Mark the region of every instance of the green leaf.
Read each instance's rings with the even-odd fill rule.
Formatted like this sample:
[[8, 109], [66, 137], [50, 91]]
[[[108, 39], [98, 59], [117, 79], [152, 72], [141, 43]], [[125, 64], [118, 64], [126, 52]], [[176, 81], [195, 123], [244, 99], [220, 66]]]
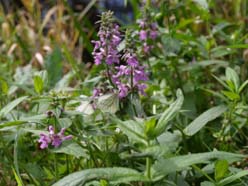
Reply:
[[169, 121], [174, 118], [174, 117], [180, 110], [182, 106], [184, 98], [181, 90], [177, 90], [177, 100], [170, 105], [168, 109], [166, 109], [160, 118], [156, 126], [154, 132], [155, 130], [155, 135], [158, 136], [164, 132], [166, 128]]
[[248, 82], [248, 80], [246, 80], [239, 88], [238, 93], [241, 93], [246, 86], [247, 86]]
[[204, 127], [208, 122], [213, 120], [220, 116], [222, 113], [226, 111], [227, 107], [223, 105], [221, 105], [212, 108], [206, 111], [199, 116], [193, 121], [184, 129], [184, 133], [189, 136], [192, 136]]
[[245, 157], [244, 155], [237, 154], [220, 151], [214, 151], [212, 152], [200, 153], [185, 155], [178, 156], [165, 159], [160, 159], [155, 163], [153, 167], [156, 172], [157, 176], [162, 175], [164, 176], [170, 173], [171, 173], [184, 170], [195, 164], [203, 163], [207, 163], [212, 160], [217, 159], [224, 159], [231, 163], [235, 161], [238, 161]]
[[213, 183], [208, 181], [204, 181], [203, 183], [202, 181], [200, 186], [217, 186]]
[[28, 97], [29, 96], [25, 96], [18, 98], [8, 104], [3, 108], [0, 110], [0, 118], [4, 116], [5, 116], [10, 112], [19, 104], [23, 101], [27, 99]]
[[9, 88], [7, 82], [1, 79], [0, 80], [0, 87], [2, 92], [7, 95], [8, 93]]
[[118, 94], [114, 93], [108, 93], [110, 94], [106, 94], [99, 97], [96, 104], [99, 109], [103, 112], [105, 112], [112, 113], [112, 114], [118, 111], [119, 109], [119, 101]]
[[16, 126], [21, 125], [27, 123], [27, 121], [21, 121], [17, 120], [19, 121], [12, 121], [1, 123], [0, 124], [0, 129], [5, 127]]
[[135, 170], [129, 168], [115, 167], [113, 168], [97, 168], [85, 170], [73, 173], [63, 178], [54, 184], [52, 185], [55, 186], [81, 186], [85, 185], [88, 181], [97, 180], [101, 180], [101, 179], [109, 181], [113, 184], [127, 183], [133, 181], [147, 181], [147, 180], [142, 174]]
[[192, 0], [203, 8], [203, 9], [208, 10], [209, 8], [207, 0]]
[[227, 98], [233, 101], [234, 100], [239, 100], [240, 98], [239, 94], [235, 93], [236, 92], [226, 91], [221, 91]]
[[57, 46], [52, 53], [48, 55], [48, 56], [45, 61], [45, 66], [48, 73], [48, 78], [49, 84], [51, 87], [53, 86], [61, 79], [62, 75], [62, 55], [61, 51]]
[[235, 92], [239, 92], [238, 91], [240, 84], [240, 80], [237, 73], [232, 69], [229, 67], [227, 67], [226, 70], [226, 77], [228, 81], [226, 82], [230, 81], [234, 84]]
[[72, 124], [72, 123], [71, 119], [67, 118], [58, 118], [58, 123], [59, 121], [60, 128], [69, 128]]
[[13, 174], [14, 172], [15, 179], [17, 183], [18, 186], [23, 186], [22, 180], [21, 179], [17, 174], [14, 168], [12, 168]]
[[60, 147], [52, 149], [51, 151], [55, 153], [62, 153], [72, 155], [78, 158], [81, 157], [87, 158], [88, 156], [85, 151], [81, 146], [74, 142], [70, 140], [66, 141], [64, 141]]
[[154, 135], [154, 131], [156, 124], [156, 118], [153, 117], [149, 119], [150, 120], [145, 121], [145, 132], [146, 136], [152, 139], [157, 136]]
[[228, 171], [228, 164], [227, 160], [218, 160], [215, 164], [215, 180], [218, 181], [224, 177]]
[[42, 78], [39, 76], [34, 76], [33, 82], [34, 80], [34, 85], [35, 91], [39, 94], [41, 94], [43, 90], [44, 84]]
[[130, 120], [124, 122], [113, 116], [111, 118], [117, 125], [121, 130], [123, 132], [130, 138], [138, 142], [140, 142], [146, 145], [147, 144], [147, 140], [145, 135], [144, 134], [144, 129], [143, 124], [136, 121]]
[[248, 170], [244, 170], [242, 171], [241, 171], [237, 173], [222, 180], [218, 183], [218, 186], [224, 186], [229, 184], [241, 178], [242, 177], [247, 176], [248, 174]]

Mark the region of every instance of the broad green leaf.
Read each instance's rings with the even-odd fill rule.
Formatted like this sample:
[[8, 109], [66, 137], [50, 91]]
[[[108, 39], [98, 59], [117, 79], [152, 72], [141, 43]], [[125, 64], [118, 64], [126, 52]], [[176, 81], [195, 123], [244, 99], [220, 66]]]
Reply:
[[39, 76], [34, 76], [34, 79], [33, 77], [35, 91], [39, 94], [41, 94], [43, 90], [44, 84], [42, 78]]
[[115, 167], [111, 168], [97, 168], [85, 170], [73, 173], [63, 178], [54, 184], [52, 185], [55, 186], [81, 186], [85, 185], [88, 181], [97, 180], [101, 180], [101, 179], [109, 181], [113, 184], [128, 183], [128, 182], [137, 181], [147, 181], [147, 180], [142, 174], [137, 171], [133, 169], [127, 168], [118, 167]]
[[8, 104], [0, 110], [0, 118], [4, 116], [10, 112], [19, 104], [23, 101], [27, 99], [28, 97], [29, 96], [25, 96], [18, 98]]
[[145, 135], [144, 133], [144, 129], [142, 123], [136, 122], [138, 121], [129, 120], [124, 122], [113, 116], [111, 118], [117, 125], [121, 130], [124, 133], [130, 138], [138, 142], [140, 142], [144, 144], [147, 144], [147, 140]]
[[229, 184], [241, 178], [242, 177], [247, 176], [248, 174], [248, 170], [244, 170], [242, 171], [241, 171], [233, 175], [221, 180], [217, 185], [220, 186], [224, 186]]
[[228, 167], [229, 167], [227, 160], [218, 160], [215, 164], [215, 180], [218, 181], [224, 177], [228, 171]]
[[221, 105], [212, 108], [206, 111], [199, 116], [193, 121], [184, 129], [184, 133], [189, 136], [192, 136], [204, 127], [208, 122], [213, 120], [220, 116], [220, 115], [226, 111], [227, 107], [223, 105]]
[[240, 80], [237, 73], [232, 69], [229, 67], [227, 67], [226, 70], [226, 76], [227, 80], [232, 82], [234, 85], [235, 90], [237, 93], [240, 85]]
[[97, 103], [96, 102], [97, 108], [98, 108], [103, 112], [113, 113], [111, 114], [113, 114], [119, 110], [119, 101], [118, 94], [114, 93], [108, 93], [110, 94], [103, 95], [98, 98]]
[[170, 173], [171, 173], [184, 170], [195, 164], [203, 163], [207, 163], [212, 160], [219, 159], [224, 159], [231, 163], [235, 161], [238, 161], [244, 158], [245, 156], [243, 155], [231, 153], [220, 151], [212, 151], [214, 152], [199, 153], [186, 155], [182, 155], [165, 159], [160, 159], [155, 163], [153, 167], [157, 175], [157, 173], [164, 176]]
[[180, 110], [182, 106], [184, 98], [181, 90], [177, 90], [177, 100], [170, 105], [168, 109], [166, 109], [160, 118], [155, 128], [154, 132], [156, 136], [158, 136], [164, 132], [167, 126], [169, 121], [174, 118], [174, 117]]
[[72, 155], [78, 158], [80, 157], [84, 157], [87, 158], [88, 156], [85, 151], [81, 146], [74, 142], [70, 140], [66, 141], [64, 141], [60, 147], [52, 149], [51, 151], [55, 153], [62, 153]]

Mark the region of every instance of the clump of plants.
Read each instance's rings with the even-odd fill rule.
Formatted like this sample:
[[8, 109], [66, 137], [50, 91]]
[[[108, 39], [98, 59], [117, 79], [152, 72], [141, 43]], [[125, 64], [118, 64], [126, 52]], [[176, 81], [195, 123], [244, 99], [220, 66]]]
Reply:
[[[17, 66], [11, 63], [1, 64], [3, 72], [0, 76], [0, 156], [0, 185], [12, 185], [95, 186], [119, 185], [148, 186], [154, 185], [183, 186], [195, 185], [206, 186], [217, 186], [246, 185], [248, 172], [247, 167], [247, 96], [246, 89], [248, 82], [246, 66], [246, 31], [240, 22], [236, 22], [219, 8], [217, 1], [152, 1], [148, 0], [139, 4], [130, 0], [136, 19], [131, 23], [126, 25], [117, 20], [111, 10], [103, 12], [97, 24], [98, 30], [94, 32], [92, 41], [81, 32], [88, 46], [82, 47], [90, 52], [91, 65], [85, 64], [75, 57], [73, 51], [83, 46], [80, 39], [77, 46], [71, 50], [65, 45], [58, 47], [61, 40], [49, 40], [41, 31], [40, 40], [54, 41], [55, 45], [42, 55], [33, 54], [35, 58], [43, 62], [40, 67], [34, 62]], [[74, 20], [74, 29], [78, 29], [78, 20], [66, 5], [60, 2], [58, 9], [61, 18]], [[237, 9], [243, 5], [240, 1], [235, 7], [235, 16], [242, 16]], [[65, 7], [69, 12], [69, 17], [62, 14]], [[16, 53], [13, 59], [25, 59]], [[86, 12], [95, 2], [91, 1], [86, 8]], [[87, 31], [95, 28], [90, 26]], [[10, 73], [6, 69], [11, 69]], [[79, 37], [76, 33], [75, 38]]]

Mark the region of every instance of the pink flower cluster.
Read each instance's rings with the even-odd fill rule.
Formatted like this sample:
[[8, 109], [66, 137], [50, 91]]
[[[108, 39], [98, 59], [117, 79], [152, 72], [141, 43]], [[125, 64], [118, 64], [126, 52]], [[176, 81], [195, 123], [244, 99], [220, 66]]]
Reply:
[[95, 64], [98, 65], [102, 63], [102, 61], [107, 61], [105, 62], [109, 65], [115, 64], [114, 63], [118, 64], [120, 55], [119, 56], [117, 48], [121, 40], [120, 36], [119, 27], [119, 26], [115, 24], [113, 28], [111, 28], [101, 27], [98, 33], [98, 35], [100, 39], [99, 41], [92, 41], [95, 45], [93, 52], [94, 60]]
[[43, 149], [47, 148], [49, 144], [50, 144], [55, 147], [59, 147], [62, 143], [63, 141], [67, 140], [72, 139], [72, 135], [64, 136], [65, 128], [62, 128], [60, 132], [56, 134], [54, 130], [53, 126], [49, 126], [48, 131], [49, 129], [49, 135], [47, 135], [43, 133], [40, 134], [40, 139], [38, 141], [40, 144], [40, 148]]
[[139, 38], [143, 43], [143, 52], [147, 54], [148, 53], [149, 53], [152, 48], [152, 45], [149, 44], [149, 40], [154, 41], [158, 36], [158, 28], [156, 23], [151, 23], [145, 19], [141, 20], [138, 20], [139, 27], [140, 29], [139, 34]]
[[[120, 54], [117, 48], [121, 41], [121, 37], [118, 25], [114, 24], [111, 18], [112, 15], [110, 11], [102, 14], [101, 25], [100, 29], [98, 33], [99, 41], [91, 41], [95, 44], [93, 52], [94, 62], [97, 66], [98, 65], [105, 62], [107, 66], [107, 75], [111, 84], [112, 84], [113, 88], [118, 90], [119, 98], [124, 98], [131, 92], [136, 91], [143, 95], [145, 90], [146, 86], [143, 82], [148, 80], [148, 76], [145, 72], [145, 67], [139, 63], [138, 58], [134, 51], [130, 48], [135, 48], [135, 46], [131, 46], [126, 43], [126, 48], [123, 50], [125, 51], [124, 55], [120, 55]], [[101, 89], [95, 89], [92, 97], [95, 98], [101, 95]], [[155, 33], [149, 33], [155, 38]], [[120, 64], [121, 59], [125, 60]], [[133, 38], [130, 39], [133, 40]]]

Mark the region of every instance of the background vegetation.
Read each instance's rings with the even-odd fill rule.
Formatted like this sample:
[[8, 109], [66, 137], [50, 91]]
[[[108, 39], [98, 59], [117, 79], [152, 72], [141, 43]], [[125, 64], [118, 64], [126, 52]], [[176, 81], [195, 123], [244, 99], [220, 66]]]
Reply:
[[[137, 20], [143, 18], [147, 10], [149, 12], [150, 20], [158, 24], [158, 38], [152, 44], [153, 48], [149, 56], [139, 56], [140, 62], [146, 65], [149, 78], [145, 95], [132, 94], [121, 100], [114, 94], [105, 94], [96, 99], [96, 108], [94, 108], [92, 97], [93, 89], [103, 82], [102, 73], [104, 66], [94, 64], [92, 55], [93, 47], [91, 40], [98, 40], [97, 33], [100, 25], [94, 23], [101, 18], [97, 16], [105, 9], [96, 1], [92, 0], [87, 3], [73, 7], [66, 1], [44, 3], [24, 0], [6, 9], [3, 5], [0, 14], [0, 127], [0, 185], [52, 185], [56, 186], [97, 185], [105, 186], [110, 185], [172, 185], [176, 186], [201, 185], [201, 186], [248, 185], [247, 156], [248, 122], [247, 118], [248, 108], [247, 102], [248, 66], [247, 14], [248, 2], [244, 0], [165, 0], [140, 2], [129, 0], [124, 1], [123, 5], [132, 8], [133, 16], [128, 16], [115, 14], [123, 36], [127, 29], [139, 30]], [[64, 141], [61, 146], [41, 149], [38, 141], [41, 134], [47, 134], [49, 125], [55, 126], [56, 134], [62, 128], [66, 128], [66, 135], [72, 135], [73, 139]], [[142, 43], [138, 41], [134, 48], [140, 49]]]

